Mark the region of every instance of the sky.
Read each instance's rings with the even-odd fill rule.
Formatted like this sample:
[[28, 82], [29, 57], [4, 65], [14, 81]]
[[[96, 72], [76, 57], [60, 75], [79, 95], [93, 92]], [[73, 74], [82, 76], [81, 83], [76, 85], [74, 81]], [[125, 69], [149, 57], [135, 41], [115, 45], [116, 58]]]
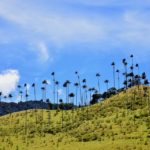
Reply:
[[[148, 77], [150, 77], [149, 67], [150, 61], [150, 48], [149, 44], [150, 38], [150, 0], [125, 0], [74, 0], [24, 0], [0, 0], [0, 65], [0, 91], [2, 91], [4, 96], [10, 93], [14, 95], [13, 101], [19, 101], [19, 98], [17, 94], [17, 84], [24, 85], [24, 83], [28, 83], [28, 87], [30, 90], [30, 99], [33, 99], [31, 85], [34, 81], [38, 86], [38, 97], [40, 100], [41, 94], [40, 90], [42, 81], [45, 79], [49, 81], [48, 90], [48, 96], [53, 102], [52, 95], [52, 81], [51, 72], [56, 72], [56, 78], [60, 83], [61, 86], [65, 80], [71, 80], [71, 91], [74, 92], [73, 85], [77, 80], [74, 73], [77, 69], [80, 74], [81, 79], [86, 78], [89, 87], [97, 86], [97, 81], [95, 75], [98, 71], [101, 75], [101, 91], [107, 90], [103, 80], [107, 79], [110, 80], [110, 87], [113, 86], [113, 80], [111, 62], [115, 61], [117, 68], [123, 72], [122, 58], [126, 58], [131, 64], [130, 54], [134, 54], [134, 62], [140, 64], [140, 72], [146, 71]], [[59, 91], [59, 97], [64, 98], [65, 93], [64, 89], [60, 86]]]

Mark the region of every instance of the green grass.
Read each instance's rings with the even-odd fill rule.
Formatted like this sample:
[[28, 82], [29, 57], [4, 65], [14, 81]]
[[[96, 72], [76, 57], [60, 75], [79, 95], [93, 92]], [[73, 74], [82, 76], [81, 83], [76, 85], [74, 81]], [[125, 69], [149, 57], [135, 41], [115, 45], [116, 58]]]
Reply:
[[[25, 111], [21, 112], [13, 113], [11, 116], [7, 115], [0, 118], [0, 150], [35, 150], [56, 150], [54, 149], [63, 150], [97, 150], [102, 149], [108, 150], [112, 149], [117, 150], [148, 150], [150, 146], [150, 119], [148, 107], [148, 95], [145, 97], [142, 85], [139, 90], [136, 88], [129, 89], [127, 92], [123, 92], [95, 105], [82, 108], [71, 111], [64, 111], [64, 116], [63, 129], [62, 126], [62, 111], [50, 111], [51, 115], [50, 126], [48, 118], [49, 111], [44, 109], [43, 114], [44, 118], [42, 122], [41, 115], [42, 110], [37, 110], [37, 113], [33, 110], [28, 110], [27, 114], [27, 134], [25, 134]], [[35, 115], [39, 119], [37, 125], [35, 122]]]

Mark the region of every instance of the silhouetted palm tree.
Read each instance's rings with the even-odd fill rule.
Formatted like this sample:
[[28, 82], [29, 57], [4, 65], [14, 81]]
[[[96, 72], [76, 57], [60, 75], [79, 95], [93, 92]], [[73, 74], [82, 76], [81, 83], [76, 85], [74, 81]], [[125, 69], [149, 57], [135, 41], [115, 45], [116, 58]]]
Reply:
[[134, 86], [134, 58], [133, 53], [131, 56], [130, 54], [131, 61], [132, 59], [132, 64], [130, 68], [131, 70], [131, 74], [132, 82], [131, 86]]
[[56, 96], [57, 94], [57, 109], [59, 109], [59, 103], [58, 105], [59, 101], [58, 103], [59, 95], [59, 82], [57, 81], [55, 81], [57, 92]]
[[21, 91], [19, 92], [20, 96], [20, 101], [22, 102], [23, 95], [23, 91]]
[[87, 80], [86, 79], [82, 79], [84, 80], [82, 81], [84, 85], [82, 87], [84, 92], [83, 96], [84, 100], [83, 98], [84, 105], [86, 105], [87, 99]]
[[12, 114], [11, 101], [13, 96], [11, 95], [13, 94], [9, 94], [8, 97], [10, 102], [9, 103], [9, 114], [10, 126], [12, 124], [12, 120], [11, 116]]
[[29, 97], [28, 92], [28, 88], [26, 83], [24, 84], [25, 92], [26, 103], [25, 116], [25, 134], [27, 138], [27, 123], [28, 111], [27, 113], [28, 105], [27, 103], [28, 99], [28, 95]]
[[128, 86], [127, 75], [127, 68], [128, 62], [127, 64], [126, 59], [123, 59], [122, 62], [124, 66], [125, 70], [124, 77], [125, 75], [125, 81], [124, 83], [125, 85], [126, 90]]
[[46, 91], [47, 93], [47, 86], [48, 82], [45, 80], [44, 79], [42, 83], [44, 87], [44, 93], [43, 97], [44, 95], [43, 99], [44, 97], [43, 101], [46, 101], [47, 95]]
[[111, 64], [113, 68], [113, 75], [114, 85], [114, 89], [115, 87], [115, 62], [112, 62]]
[[108, 93], [108, 88], [109, 80], [105, 80], [104, 82], [106, 85], [106, 89]]
[[68, 102], [68, 93], [66, 80], [63, 85], [63, 86], [66, 90], [66, 105]]
[[52, 72], [51, 74], [53, 78], [53, 94], [54, 106], [55, 104], [55, 90], [56, 92], [55, 85], [55, 72]]
[[77, 102], [78, 98], [78, 93], [79, 83], [76, 82], [74, 85], [76, 88], [76, 108], [78, 106]]
[[96, 75], [98, 84], [98, 89], [100, 94], [100, 74], [98, 72]]
[[83, 96], [84, 94], [83, 98], [84, 96], [84, 104], [86, 107], [87, 99], [87, 85], [83, 85], [84, 92]]
[[20, 96], [20, 101], [22, 101], [22, 93], [19, 91], [22, 91], [22, 86], [20, 85], [16, 86], [18, 87], [18, 96]]
[[76, 71], [75, 73], [77, 77], [79, 86], [80, 93], [80, 97], [81, 105], [83, 105], [83, 101], [82, 92], [82, 88], [81, 84], [80, 77], [79, 73]]
[[44, 107], [43, 109], [43, 103], [46, 97], [45, 96], [45, 87], [41, 87], [42, 95], [42, 107], [41, 118], [43, 123], [43, 118], [44, 120], [43, 115], [43, 111]]
[[36, 87], [35, 83], [32, 84], [34, 95], [35, 107], [35, 121], [37, 125], [37, 104], [36, 100], [37, 102], [36, 95]]
[[120, 70], [118, 69], [116, 70], [117, 74], [118, 84], [118, 89], [120, 89]]
[[74, 93], [70, 93], [69, 96], [71, 100], [72, 106], [72, 123], [73, 121], [74, 115], [73, 117], [74, 109], [74, 100], [75, 94]]
[[64, 120], [64, 116], [63, 112], [64, 108], [63, 100], [61, 99], [60, 98], [59, 102], [61, 106], [60, 108], [62, 111], [62, 115], [61, 120], [62, 124], [62, 128], [65, 126], [63, 124]]
[[51, 104], [49, 99], [47, 99], [46, 102], [47, 102], [49, 111], [48, 112], [48, 125], [50, 125], [51, 117], [51, 110], [52, 104]]
[[140, 73], [139, 64], [136, 64], [135, 66], [137, 69], [137, 75], [136, 77], [137, 81], [138, 89], [139, 91], [140, 79]]
[[69, 90], [70, 90], [69, 86], [71, 82], [68, 80], [66, 80], [67, 90], [67, 95], [68, 103], [70, 103]]

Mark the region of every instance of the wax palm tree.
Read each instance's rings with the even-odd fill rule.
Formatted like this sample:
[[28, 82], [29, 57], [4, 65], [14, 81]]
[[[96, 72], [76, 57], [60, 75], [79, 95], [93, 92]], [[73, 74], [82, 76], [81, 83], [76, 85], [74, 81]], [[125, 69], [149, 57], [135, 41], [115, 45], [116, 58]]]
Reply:
[[[34, 82], [32, 85], [34, 95], [34, 99], [35, 103], [37, 103], [36, 100], [37, 102], [36, 93], [36, 84]], [[35, 104], [35, 122], [37, 125], [37, 104]]]
[[73, 124], [73, 120], [74, 116], [73, 117], [74, 109], [74, 100], [75, 94], [74, 93], [70, 93], [69, 96], [71, 100], [72, 106], [72, 122]]
[[10, 102], [9, 103], [9, 114], [10, 124], [11, 126], [12, 120], [11, 121], [12, 117], [11, 119], [12, 112], [11, 103], [13, 95], [12, 97], [12, 94], [9, 94], [8, 97]]
[[51, 115], [51, 106], [52, 106], [49, 99], [47, 99], [46, 102], [47, 102], [49, 111], [48, 112], [48, 125], [50, 125]]
[[116, 70], [118, 82], [118, 91], [120, 88], [120, 70], [118, 69]]
[[100, 94], [100, 74], [98, 72], [96, 75], [97, 79], [97, 83], [99, 92]]
[[22, 91], [22, 86], [20, 85], [17, 86], [18, 90], [18, 96], [20, 97], [20, 101], [22, 101], [22, 94], [19, 92]]
[[87, 97], [87, 81], [88, 80], [84, 79], [82, 81], [84, 85], [82, 87], [84, 92], [83, 96], [84, 100], [83, 98], [84, 105], [86, 105]]
[[22, 102], [23, 95], [23, 91], [21, 91], [23, 90], [19, 91], [20, 97], [20, 101]]
[[68, 103], [70, 103], [69, 90], [70, 90], [69, 85], [72, 83], [68, 80], [66, 80], [67, 90], [67, 95]]
[[78, 82], [79, 86], [80, 96], [81, 106], [83, 103], [82, 90], [81, 81], [80, 80], [80, 76], [78, 72], [76, 70], [75, 74], [77, 77]]
[[140, 79], [140, 69], [139, 64], [136, 64], [135, 66], [137, 69], [137, 74], [136, 78], [137, 80], [138, 90], [139, 92]]
[[76, 82], [74, 85], [76, 88], [76, 108], [77, 106], [78, 94], [79, 83]]
[[55, 104], [55, 93], [56, 89], [55, 84], [56, 86], [55, 81], [55, 72], [52, 72], [51, 74], [53, 78], [53, 96], [54, 106]]
[[86, 107], [87, 99], [87, 85], [83, 85], [84, 95], [84, 104]]
[[132, 59], [132, 64], [130, 68], [131, 69], [132, 77], [131, 75], [132, 80], [132, 84], [130, 85], [134, 86], [134, 58], [133, 53], [131, 56], [130, 54], [131, 61]]
[[44, 107], [43, 109], [43, 103], [46, 97], [45, 94], [45, 87], [41, 87], [42, 95], [42, 107], [41, 118], [43, 123], [43, 118], [44, 120], [43, 115], [43, 111]]
[[106, 85], [106, 89], [108, 93], [108, 88], [109, 80], [105, 80], [104, 82]]
[[[43, 94], [43, 98], [42, 98], [44, 102], [46, 101], [47, 97], [47, 84], [48, 84], [47, 80], [43, 80], [42, 84], [43, 84], [42, 90]], [[42, 119], [44, 122], [43, 113], [43, 109], [45, 108], [42, 108]]]
[[44, 95], [43, 99], [44, 97], [43, 102], [45, 100], [46, 102], [47, 95], [46, 91], [47, 93], [47, 84], [48, 84], [47, 80], [43, 80], [42, 85], [43, 83], [44, 89]]
[[125, 70], [124, 77], [125, 75], [125, 83], [124, 81], [125, 85], [126, 90], [128, 86], [127, 77], [127, 66], [128, 64], [125, 58], [124, 60], [123, 58], [122, 62], [124, 66]]
[[58, 102], [59, 98], [59, 82], [57, 81], [55, 81], [57, 92], [56, 91], [57, 95], [56, 93], [57, 97], [57, 109], [59, 109], [59, 103], [58, 105], [59, 101]]
[[27, 131], [28, 133], [27, 128], [27, 124], [28, 112], [27, 113], [28, 105], [27, 103], [28, 99], [28, 95], [29, 97], [28, 92], [28, 87], [26, 82], [24, 85], [25, 91], [25, 95], [26, 103], [26, 107], [25, 111], [26, 109], [25, 114], [25, 134], [27, 138]]
[[66, 105], [68, 102], [68, 93], [66, 80], [63, 85], [63, 86], [66, 90]]
[[62, 128], [65, 126], [63, 125], [64, 123], [63, 124], [64, 120], [64, 116], [63, 112], [64, 108], [63, 100], [61, 99], [60, 98], [59, 102], [61, 106], [62, 114], [61, 120], [62, 124]]
[[114, 85], [114, 89], [115, 87], [115, 62], [112, 62], [111, 65], [113, 68], [113, 75]]

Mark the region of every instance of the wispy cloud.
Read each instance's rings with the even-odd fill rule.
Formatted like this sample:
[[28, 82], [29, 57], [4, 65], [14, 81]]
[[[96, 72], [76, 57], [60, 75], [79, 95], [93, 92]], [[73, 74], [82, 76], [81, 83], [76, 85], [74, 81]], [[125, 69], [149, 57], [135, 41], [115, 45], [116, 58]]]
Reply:
[[[90, 10], [88, 11], [79, 11], [74, 8], [74, 12], [71, 12], [69, 7], [72, 7], [71, 3], [83, 4], [87, 4], [91, 6], [96, 5], [104, 5], [109, 8], [111, 6], [117, 5], [128, 6], [134, 6], [133, 2], [127, 2], [115, 0], [106, 1], [102, 1], [94, 0], [96, 1], [88, 0], [84, 0], [73, 2], [67, 0], [63, 0], [66, 5], [62, 11], [55, 10], [50, 7], [50, 9], [43, 9], [42, 5], [39, 10], [38, 2], [36, 6], [30, 5], [30, 1], [16, 0], [9, 1], [7, 0], [0, 0], [0, 16], [14, 24], [19, 27], [22, 31], [22, 36], [26, 42], [33, 43], [37, 52], [38, 57], [42, 62], [46, 62], [48, 60], [53, 60], [53, 50], [49, 49], [49, 45], [55, 45], [56, 49], [61, 47], [69, 43], [89, 43], [98, 43], [113, 45], [129, 43], [136, 43], [146, 45], [149, 43], [150, 37], [150, 27], [146, 24], [150, 24], [149, 15], [149, 11], [148, 14], [145, 10], [139, 9], [128, 10], [127, 8], [120, 11], [119, 13], [114, 11], [112, 15], [108, 9], [107, 13], [100, 11], [95, 12]], [[53, 1], [54, 9], [58, 4], [58, 0], [55, 5]], [[139, 6], [140, 1], [136, 0], [137, 4]], [[145, 0], [146, 4], [149, 5], [149, 2]], [[20, 34], [18, 34], [18, 39], [20, 38]], [[44, 6], [49, 2], [43, 1], [46, 2]], [[34, 0], [33, 3], [37, 3]], [[64, 46], [62, 50], [65, 50]], [[146, 7], [146, 5], [143, 6]]]

